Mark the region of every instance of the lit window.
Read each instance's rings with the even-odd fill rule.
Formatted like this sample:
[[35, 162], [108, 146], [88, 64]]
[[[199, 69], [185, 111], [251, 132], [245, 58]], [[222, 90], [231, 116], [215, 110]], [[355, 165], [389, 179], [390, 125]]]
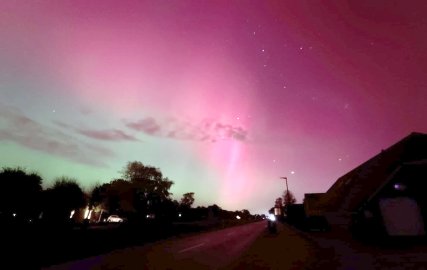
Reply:
[[396, 183], [395, 185], [394, 183], [394, 189], [399, 191], [403, 191], [406, 190], [406, 185], [400, 183]]

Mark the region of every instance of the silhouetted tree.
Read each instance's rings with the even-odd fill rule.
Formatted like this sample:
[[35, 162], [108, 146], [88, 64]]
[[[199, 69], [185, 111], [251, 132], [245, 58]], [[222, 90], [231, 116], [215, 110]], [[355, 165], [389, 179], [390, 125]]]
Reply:
[[276, 199], [275, 202], [275, 207], [277, 207], [282, 208], [283, 206], [283, 199], [280, 197]]
[[178, 219], [178, 213], [179, 203], [175, 200], [164, 200], [160, 206], [162, 210], [158, 214], [160, 215], [157, 217], [167, 222], [171, 222], [177, 219]]
[[134, 200], [134, 189], [133, 184], [128, 181], [121, 179], [116, 179], [111, 182], [108, 186], [107, 191], [107, 205], [111, 213], [119, 213], [117, 214], [126, 213], [130, 213], [135, 211]]
[[43, 216], [47, 221], [52, 222], [56, 222], [63, 223], [69, 221], [71, 210], [77, 210], [86, 206], [86, 197], [82, 189], [75, 180], [65, 177], [60, 177], [54, 182], [53, 186], [45, 191], [44, 202], [44, 212]]
[[208, 210], [209, 208], [212, 212], [214, 216], [219, 217], [221, 213], [222, 210], [218, 205], [214, 204], [210, 206], [208, 206]]
[[42, 189], [41, 185], [42, 181], [41, 177], [35, 173], [28, 173], [24, 170], [20, 168], [3, 168], [0, 173], [0, 212], [8, 218], [13, 217], [17, 219], [25, 219], [28, 221], [38, 216], [40, 204], [40, 197]]
[[92, 190], [90, 194], [90, 196], [89, 203], [91, 207], [98, 207], [98, 206], [102, 207], [106, 196], [106, 193], [105, 184], [103, 185], [96, 185]]
[[91, 194], [90, 203], [91, 207], [96, 207], [105, 210], [110, 214], [128, 215], [135, 212], [135, 208], [134, 203], [135, 194], [133, 186], [131, 182], [121, 179], [116, 179], [108, 183], [98, 186], [94, 188]]
[[172, 194], [168, 191], [174, 183], [164, 176], [159, 169], [151, 166], [147, 166], [138, 161], [134, 161], [128, 163], [125, 167], [123, 174], [124, 179], [128, 181], [132, 184], [134, 195], [134, 205], [136, 210], [140, 216], [145, 216], [148, 212], [158, 215], [161, 213], [163, 203], [171, 199], [168, 197]]
[[91, 206], [100, 208], [107, 211], [111, 214], [115, 214], [124, 215], [131, 220], [138, 220], [145, 219], [147, 214], [154, 214], [158, 218], [169, 220], [176, 219], [179, 203], [170, 199], [171, 194], [169, 191], [173, 183], [168, 178], [164, 177], [159, 169], [151, 166], [147, 166], [137, 161], [133, 161], [126, 164], [122, 173], [124, 179], [117, 179], [105, 184], [96, 186], [92, 191], [90, 202]]
[[164, 199], [168, 198], [172, 194], [168, 191], [174, 183], [168, 179], [164, 177], [159, 169], [151, 166], [144, 166], [141, 162], [135, 161], [133, 162], [129, 162], [125, 168], [123, 175], [124, 179], [131, 182], [138, 188], [142, 195], [146, 196], [149, 193], [156, 193], [160, 199]]
[[195, 199], [194, 198], [194, 192], [191, 192], [183, 194], [183, 196], [181, 200], [181, 206], [188, 208], [190, 208], [192, 204], [193, 204]]
[[244, 219], [250, 219], [251, 217], [250, 211], [246, 209], [243, 209], [241, 212], [241, 217]]
[[295, 204], [296, 203], [296, 199], [292, 192], [290, 191], [286, 192], [286, 190], [283, 195], [283, 203], [286, 208], [289, 205]]

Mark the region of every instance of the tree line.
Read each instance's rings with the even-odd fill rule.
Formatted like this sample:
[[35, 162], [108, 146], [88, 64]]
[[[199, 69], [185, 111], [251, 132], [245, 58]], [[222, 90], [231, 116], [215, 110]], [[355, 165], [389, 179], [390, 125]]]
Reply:
[[137, 161], [127, 163], [122, 172], [122, 177], [103, 184], [96, 185], [91, 191], [85, 192], [75, 179], [64, 177], [57, 178], [48, 189], [42, 189], [42, 179], [37, 173], [29, 172], [21, 168], [3, 168], [0, 172], [0, 218], [2, 223], [9, 222], [60, 224], [67, 224], [78, 222], [102, 222], [110, 215], [117, 215], [130, 222], [143, 222], [149, 220], [158, 220], [171, 222], [176, 220], [189, 221], [207, 218], [251, 218], [250, 212], [246, 210], [238, 211], [226, 211], [215, 205], [204, 207], [192, 208], [195, 198], [193, 192], [186, 192], [179, 202], [171, 197], [170, 188], [175, 183], [163, 175], [159, 168], [145, 165]]

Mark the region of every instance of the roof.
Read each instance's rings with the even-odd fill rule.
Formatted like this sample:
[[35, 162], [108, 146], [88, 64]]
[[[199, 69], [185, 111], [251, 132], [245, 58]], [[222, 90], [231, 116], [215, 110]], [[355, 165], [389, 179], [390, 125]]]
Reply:
[[423, 160], [427, 159], [427, 134], [417, 133], [412, 133], [401, 140], [357, 167], [341, 177], [332, 185], [321, 199], [319, 203], [319, 207], [327, 211], [353, 211], [372, 196], [389, 178], [394, 171], [405, 163]]
[[412, 195], [418, 194], [418, 199], [422, 198], [425, 205], [425, 196], [424, 192], [427, 188], [427, 182], [424, 180], [427, 179], [427, 159], [418, 161], [411, 162], [407, 162], [398, 167], [382, 186], [379, 187], [374, 194], [371, 195], [367, 202], [371, 201], [374, 198], [380, 194], [384, 187], [386, 187], [392, 181], [399, 184], [403, 184], [404, 186], [409, 185], [416, 187], [416, 189], [411, 191]]

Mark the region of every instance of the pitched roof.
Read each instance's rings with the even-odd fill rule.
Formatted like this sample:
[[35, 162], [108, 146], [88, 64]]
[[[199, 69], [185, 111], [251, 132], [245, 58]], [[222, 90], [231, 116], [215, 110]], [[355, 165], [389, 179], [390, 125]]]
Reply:
[[416, 188], [416, 190], [413, 190], [412, 193], [420, 193], [423, 195], [419, 197], [425, 198], [425, 191], [427, 188], [427, 183], [423, 180], [427, 179], [427, 159], [422, 160], [403, 163], [401, 167], [400, 165], [387, 180], [387, 181], [380, 186], [370, 197], [368, 201], [376, 197], [381, 192], [384, 187], [388, 185], [392, 179], [397, 185], [402, 184], [405, 186], [409, 184]]
[[328, 211], [353, 211], [371, 196], [388, 178], [391, 173], [404, 163], [414, 161], [427, 159], [427, 134], [417, 133], [412, 133], [401, 140], [357, 167], [338, 179], [328, 190], [322, 198], [318, 206]]

